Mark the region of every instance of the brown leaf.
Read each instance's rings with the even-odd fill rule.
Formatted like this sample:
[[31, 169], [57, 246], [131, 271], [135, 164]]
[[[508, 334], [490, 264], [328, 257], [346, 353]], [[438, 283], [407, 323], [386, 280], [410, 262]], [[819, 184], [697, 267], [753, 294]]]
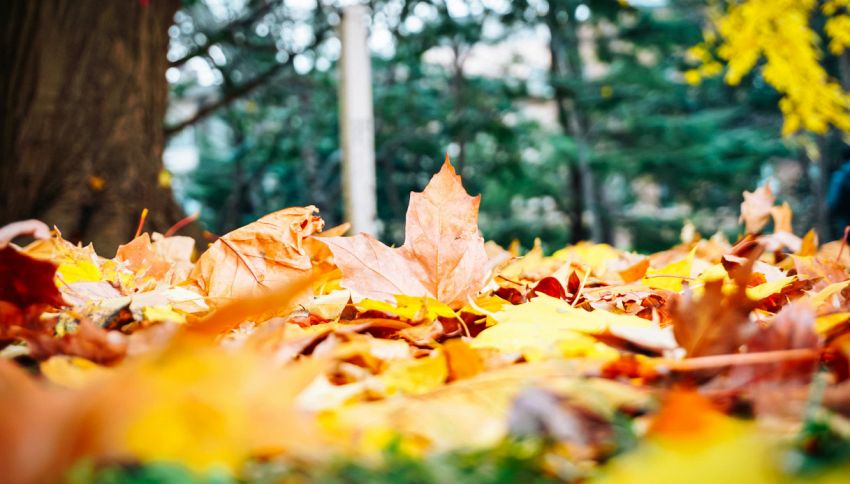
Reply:
[[[815, 310], [805, 302], [794, 302], [784, 307], [773, 319], [768, 327], [758, 329], [746, 343], [747, 353], [804, 349], [816, 350], [821, 342], [814, 330]], [[730, 379], [746, 382], [749, 387], [756, 383], [763, 384], [769, 383], [786, 385], [793, 382], [809, 383], [817, 366], [817, 360], [794, 360], [783, 362], [748, 366], [742, 365], [733, 368]]]
[[127, 346], [125, 336], [117, 331], [108, 331], [97, 326], [88, 319], [82, 319], [74, 332], [68, 333], [60, 337], [56, 337], [51, 334], [52, 328], [42, 328], [42, 330], [34, 330], [26, 328], [14, 328], [12, 334], [18, 338], [26, 341], [30, 349], [30, 355], [37, 360], [45, 360], [54, 355], [65, 355], [81, 357], [100, 364], [113, 364], [122, 360], [126, 352]]
[[768, 327], [759, 329], [750, 339], [747, 344], [748, 352], [757, 352], [799, 349], [814, 349], [819, 345], [818, 337], [814, 330], [815, 322], [815, 310], [803, 300], [786, 305], [774, 318]]
[[744, 201], [741, 205], [741, 210], [740, 221], [745, 223], [745, 228], [747, 233], [758, 233], [767, 223], [771, 215], [771, 212], [775, 198], [769, 185], [765, 184], [756, 189], [754, 192], [743, 192]]
[[313, 206], [288, 208], [267, 215], [252, 223], [220, 237], [199, 259], [190, 277], [199, 287], [204, 294], [214, 298], [234, 298], [259, 295], [274, 287], [307, 273], [311, 267], [310, 255], [304, 246], [304, 238], [322, 230], [324, 223], [320, 217], [312, 215], [318, 210]]
[[678, 343], [685, 349], [688, 356], [692, 357], [725, 354], [736, 352], [753, 328], [748, 318], [750, 312], [755, 306], [755, 302], [747, 298], [744, 285], [740, 285], [733, 295], [723, 294], [723, 280], [705, 282], [703, 295], [697, 300], [692, 291], [688, 290], [682, 295], [675, 295], [670, 301], [670, 313], [673, 320], [674, 335]]
[[334, 237], [320, 240], [328, 244], [343, 275], [342, 286], [363, 297], [392, 302], [395, 295], [428, 296], [454, 307], [465, 305], [468, 298], [476, 294], [484, 282], [488, 260], [483, 240], [478, 231], [477, 220], [480, 197], [471, 197], [464, 190], [460, 179], [447, 159], [439, 173], [434, 176], [422, 193], [412, 193], [407, 215], [405, 243], [399, 249], [390, 248], [366, 234], [359, 234], [353, 237]]

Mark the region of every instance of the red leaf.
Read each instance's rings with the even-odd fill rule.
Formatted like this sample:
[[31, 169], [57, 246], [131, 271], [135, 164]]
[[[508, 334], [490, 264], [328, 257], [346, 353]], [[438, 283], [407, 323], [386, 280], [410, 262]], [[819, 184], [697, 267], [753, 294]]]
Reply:
[[558, 299], [566, 299], [566, 293], [563, 286], [561, 284], [556, 278], [550, 276], [542, 279], [537, 283], [530, 293], [529, 297], [532, 297], [539, 293], [542, 293]]
[[54, 282], [57, 266], [52, 262], [36, 259], [25, 254], [10, 246], [0, 249], [0, 301], [5, 301], [22, 309], [35, 304], [45, 304], [53, 306], [62, 306], [66, 305]]

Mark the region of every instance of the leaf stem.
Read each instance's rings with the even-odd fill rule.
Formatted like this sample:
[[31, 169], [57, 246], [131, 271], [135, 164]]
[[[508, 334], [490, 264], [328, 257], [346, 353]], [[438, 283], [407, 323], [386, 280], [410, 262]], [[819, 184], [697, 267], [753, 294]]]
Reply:
[[816, 360], [820, 357], [820, 352], [812, 349], [792, 349], [752, 353], [728, 354], [689, 358], [682, 360], [666, 360], [658, 366], [664, 366], [671, 371], [680, 372], [694, 371], [729, 366], [776, 363], [780, 362]]

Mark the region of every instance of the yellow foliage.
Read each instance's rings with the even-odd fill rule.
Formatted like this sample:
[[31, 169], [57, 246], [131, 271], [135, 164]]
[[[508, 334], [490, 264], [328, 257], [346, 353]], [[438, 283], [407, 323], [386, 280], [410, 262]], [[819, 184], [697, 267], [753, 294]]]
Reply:
[[228, 353], [214, 348], [177, 348], [141, 363], [130, 376], [125, 372], [120, 376], [125, 380], [134, 382], [128, 404], [134, 411], [124, 424], [126, 448], [135, 456], [145, 461], [178, 461], [195, 471], [205, 471], [219, 466], [234, 472], [250, 455], [281, 452], [292, 442], [294, 434], [306, 444], [313, 433], [304, 430], [305, 420], [294, 411], [293, 400], [303, 387], [317, 375], [322, 366], [315, 360], [281, 368], [273, 368], [268, 361], [247, 352]]
[[653, 333], [658, 329], [654, 323], [636, 316], [616, 314], [601, 310], [587, 311], [571, 307], [564, 301], [545, 295], [540, 295], [528, 303], [517, 306], [505, 306], [502, 311], [491, 315], [497, 324], [484, 330], [469, 343], [472, 348], [493, 348], [506, 353], [520, 353], [529, 361], [537, 361], [553, 357], [574, 357], [585, 356], [605, 360], [617, 358], [620, 353], [591, 336], [609, 333], [637, 335], [643, 339], [659, 337]]
[[819, 334], [827, 334], [833, 329], [842, 325], [848, 321], [850, 321], [850, 312], [839, 312], [817, 317], [815, 323], [815, 331]]
[[185, 323], [186, 321], [185, 315], [176, 311], [169, 305], [161, 305], [159, 306], [150, 306], [144, 307], [142, 311], [145, 320], [150, 321], [169, 321], [177, 323]]
[[695, 254], [696, 247], [683, 259], [658, 269], [648, 269], [645, 277], [643, 278], [642, 283], [648, 287], [673, 291], [681, 291], [683, 282], [691, 277], [691, 271]]
[[579, 242], [578, 244], [561, 249], [552, 254], [552, 258], [566, 262], [576, 262], [589, 267], [595, 275], [602, 275], [605, 271], [606, 263], [617, 258], [622, 253], [608, 244], [594, 244], [586, 242]]
[[448, 376], [448, 368], [444, 354], [439, 350], [434, 352], [431, 356], [417, 359], [399, 361], [389, 367], [380, 377], [386, 386], [387, 395], [397, 392], [408, 394], [422, 394], [437, 389], [444, 384]]
[[396, 305], [385, 302], [371, 299], [365, 299], [356, 304], [357, 308], [363, 311], [370, 310], [374, 310], [401, 317], [410, 321], [433, 321], [439, 316], [452, 318], [456, 317], [455, 312], [447, 305], [429, 297], [416, 297], [404, 295], [395, 295]]
[[[832, 126], [850, 134], [850, 96], [835, 79], [831, 78], [821, 64], [824, 54], [819, 42], [819, 35], [811, 28], [812, 18], [820, 12], [829, 17], [824, 30], [830, 39], [829, 50], [837, 55], [850, 45], [850, 19], [847, 0], [834, 0], [826, 2], [820, 10], [816, 0], [747, 0], [739, 2], [729, 2], [725, 13], [716, 17], [713, 23], [719, 37], [718, 44], [707, 36], [705, 45], [690, 49], [691, 58], [700, 63], [697, 73], [706, 76], [719, 73], [717, 62], [710, 53], [713, 46], [720, 59], [726, 62], [727, 68], [725, 80], [735, 86], [763, 60], [762, 74], [766, 82], [782, 94], [779, 106], [785, 118], [782, 134], [790, 135], [802, 130], [823, 134]], [[686, 73], [685, 78], [688, 83], [694, 83], [696, 74]]]
[[39, 368], [41, 372], [47, 379], [53, 383], [64, 387], [78, 389], [83, 387], [95, 380], [109, 373], [110, 370], [97, 364], [83, 358], [56, 355], [40, 363]]

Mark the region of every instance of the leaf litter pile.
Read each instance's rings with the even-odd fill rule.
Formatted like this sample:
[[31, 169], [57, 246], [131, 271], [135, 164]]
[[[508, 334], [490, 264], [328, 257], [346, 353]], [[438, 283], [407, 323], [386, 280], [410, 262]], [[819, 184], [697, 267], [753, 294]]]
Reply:
[[[477, 224], [479, 198], [469, 196], [448, 161], [422, 192], [411, 194], [403, 246], [389, 247], [367, 235], [344, 236], [345, 226], [325, 230], [313, 206], [282, 209], [221, 237], [193, 262], [194, 241], [186, 237], [141, 233], [108, 260], [33, 221], [0, 229], [0, 463], [4, 482], [508, 482], [521, 481], [674, 482], [847, 482], [850, 470], [850, 253], [839, 240], [819, 245], [815, 234], [793, 235], [789, 205], [777, 205], [768, 186], [744, 195], [741, 218], [744, 235], [733, 245], [720, 235], [705, 240], [685, 228], [681, 245], [649, 256], [621, 251], [604, 244], [579, 243], [545, 256], [539, 244], [523, 255], [482, 239]], [[20, 232], [33, 232], [38, 240], [23, 248], [7, 243]]]

